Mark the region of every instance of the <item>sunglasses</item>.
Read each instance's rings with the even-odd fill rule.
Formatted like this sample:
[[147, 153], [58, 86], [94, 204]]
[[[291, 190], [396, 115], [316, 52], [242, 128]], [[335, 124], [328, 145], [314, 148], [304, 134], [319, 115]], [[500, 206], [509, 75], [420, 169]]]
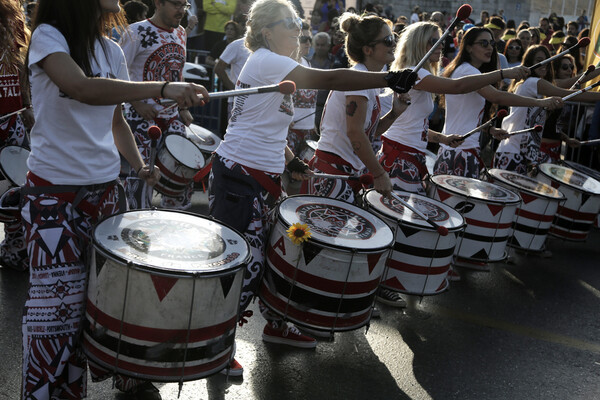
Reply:
[[559, 67], [563, 70], [574, 70], [574, 65], [570, 64], [563, 64]]
[[507, 47], [508, 50], [521, 50], [521, 46], [516, 45], [512, 45]]
[[310, 43], [312, 38], [309, 36], [299, 36], [299, 42], [303, 44], [308, 43], [306, 42]]
[[486, 39], [475, 42], [474, 43], [474, 44], [478, 44], [483, 48], [485, 49], [486, 48], [489, 46], [495, 47], [496, 43], [494, 40], [484, 40]]
[[385, 37], [381, 39], [371, 42], [370, 46], [374, 46], [379, 43], [383, 43], [385, 46], [390, 47], [394, 47], [396, 44], [397, 40], [397, 36], [393, 34]]
[[270, 29], [279, 24], [284, 24], [284, 27], [289, 30], [296, 29], [300, 29], [302, 25], [302, 22], [301, 18], [297, 17], [289, 17], [279, 20], [268, 24], [267, 26], [265, 27]]

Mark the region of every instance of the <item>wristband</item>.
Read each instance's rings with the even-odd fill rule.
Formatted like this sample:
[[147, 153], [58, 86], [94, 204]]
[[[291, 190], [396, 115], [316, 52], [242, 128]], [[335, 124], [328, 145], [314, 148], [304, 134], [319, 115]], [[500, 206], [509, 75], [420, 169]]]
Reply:
[[162, 85], [160, 93], [161, 97], [165, 98], [164, 94], [164, 90], [170, 82], [168, 81], [167, 81]]
[[145, 164], [143, 165], [137, 170], [136, 175], [138, 175], [139, 178], [139, 172], [146, 166]]
[[503, 71], [504, 70], [500, 69], [500, 73], [501, 79], [504, 79]]

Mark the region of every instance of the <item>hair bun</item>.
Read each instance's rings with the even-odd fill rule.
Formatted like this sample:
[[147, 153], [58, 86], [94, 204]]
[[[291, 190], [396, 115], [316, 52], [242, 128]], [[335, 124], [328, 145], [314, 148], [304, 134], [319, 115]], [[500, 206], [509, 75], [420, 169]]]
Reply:
[[359, 24], [361, 20], [361, 17], [353, 13], [346, 12], [339, 18], [339, 22], [341, 30], [346, 33], [350, 33], [352, 30], [356, 29]]

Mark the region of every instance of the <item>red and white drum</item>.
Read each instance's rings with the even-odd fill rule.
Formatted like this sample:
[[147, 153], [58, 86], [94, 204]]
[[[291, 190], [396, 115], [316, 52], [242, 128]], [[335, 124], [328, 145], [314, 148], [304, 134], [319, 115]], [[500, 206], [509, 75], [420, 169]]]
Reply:
[[560, 165], [546, 163], [540, 165], [536, 179], [548, 184], [557, 189], [565, 195], [567, 200], [558, 210], [549, 232], [553, 235], [567, 240], [580, 241], [585, 241], [594, 222], [600, 210], [600, 182], [587, 175]]
[[[508, 240], [512, 235], [512, 222], [521, 200], [517, 194], [498, 185], [472, 178], [449, 175], [437, 175], [432, 177], [428, 193], [430, 197], [439, 200], [455, 209], [465, 218], [466, 228], [455, 249], [455, 254], [459, 265], [475, 269], [488, 270], [487, 263], [503, 260], [506, 256], [505, 250]], [[462, 263], [459, 259], [466, 259], [473, 262]]]
[[515, 220], [513, 224], [514, 232], [508, 243], [509, 246], [530, 251], [544, 251], [544, 244], [551, 225], [560, 203], [564, 201], [565, 197], [560, 191], [534, 179], [514, 172], [500, 169], [491, 169], [489, 171], [494, 183], [518, 193], [522, 201], [515, 215]]
[[205, 165], [205, 159], [202, 152], [191, 140], [176, 134], [172, 134], [165, 137], [164, 145], [157, 155], [156, 164], [160, 169], [160, 180], [154, 187], [158, 192], [171, 196], [177, 196], [183, 193], [186, 187], [192, 180], [198, 171], [200, 171]]
[[9, 206], [7, 200], [10, 195], [9, 190], [14, 187], [18, 187], [23, 186], [26, 182], [26, 177], [28, 170], [27, 161], [30, 151], [22, 147], [13, 145], [4, 146], [0, 151], [0, 170], [5, 179], [0, 181], [0, 222], [6, 223], [15, 221], [20, 213], [19, 206]]
[[142, 210], [122, 213], [105, 219], [96, 226], [93, 233], [94, 252], [89, 277], [84, 350], [89, 357], [110, 370], [141, 379], [169, 382], [193, 380], [213, 374], [226, 367], [233, 356], [235, 334], [244, 270], [249, 258], [249, 247], [245, 239], [234, 230], [209, 219], [188, 213], [162, 210]]
[[308, 164], [314, 155], [317, 148], [317, 141], [311, 140], [306, 140], [305, 143], [306, 145], [303, 150], [302, 150], [298, 156], [301, 160]]
[[463, 230], [465, 225], [463, 217], [454, 209], [438, 201], [412, 193], [398, 191], [394, 192], [409, 204], [440, 225], [448, 229], [449, 235], [442, 236], [426, 221], [394, 199], [389, 199], [373, 190], [369, 190], [364, 199], [367, 209], [388, 223], [395, 232], [395, 241], [391, 257], [387, 261], [388, 268], [381, 285], [387, 288], [408, 294], [423, 295], [432, 295], [441, 293], [448, 288], [447, 276], [453, 256], [459, 233]]
[[220, 138], [209, 130], [198, 125], [192, 124], [186, 128], [186, 134], [187, 138], [191, 141], [200, 149], [204, 156], [205, 164], [208, 164], [211, 158], [213, 153], [217, 148], [221, 142]]
[[[345, 331], [360, 328], [370, 321], [372, 307], [393, 239], [393, 232], [382, 220], [360, 208], [342, 201], [318, 196], [290, 196], [279, 204], [277, 222], [272, 230], [267, 251], [265, 275], [259, 292], [260, 298], [270, 309], [284, 318], [302, 326], [329, 331]], [[298, 245], [293, 243], [286, 232], [293, 223], [306, 224], [312, 235], [308, 241]]]
[[[568, 167], [591, 177], [600, 182], [600, 171], [598, 171], [588, 167], [572, 161], [564, 161], [564, 164]], [[600, 213], [594, 222], [594, 226], [598, 228], [600, 227]]]

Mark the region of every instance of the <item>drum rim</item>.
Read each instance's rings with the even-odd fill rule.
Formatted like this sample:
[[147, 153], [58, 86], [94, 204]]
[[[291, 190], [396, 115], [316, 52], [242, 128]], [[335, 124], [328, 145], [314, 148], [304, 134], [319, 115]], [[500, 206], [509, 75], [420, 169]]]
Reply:
[[[595, 179], [600, 182], [600, 171], [593, 170], [593, 169], [584, 165], [575, 162], [571, 160], [564, 160], [563, 162], [567, 167], [572, 169], [589, 176]], [[580, 169], [572, 167], [570, 164], [574, 164], [578, 167], [583, 167], [592, 171], [597, 177], [591, 175], [587, 173], [584, 169]]]
[[496, 179], [504, 184], [511, 186], [511, 188], [515, 188], [516, 190], [523, 191], [536, 196], [558, 201], [562, 201], [566, 199], [565, 195], [557, 189], [543, 182], [536, 181], [551, 188], [557, 192], [561, 196], [559, 197], [551, 196], [543, 193], [539, 193], [532, 190], [528, 188], [521, 187], [516, 185], [512, 182], [499, 177], [492, 174], [492, 171], [509, 172], [534, 180], [536, 180], [528, 176], [522, 175], [512, 171], [503, 170], [503, 169], [494, 168], [489, 170], [490, 175], [493, 175], [492, 178]]
[[[119, 262], [134, 269], [147, 272], [151, 271], [152, 273], [165, 276], [177, 276], [178, 278], [185, 277], [194, 278], [198, 276], [207, 277], [216, 277], [228, 275], [236, 272], [247, 265], [251, 258], [251, 249], [246, 239], [234, 228], [210, 216], [205, 216], [181, 210], [161, 209], [138, 209], [122, 211], [106, 217], [97, 222], [91, 233], [91, 243], [94, 251], [98, 251], [108, 258]], [[242, 239], [245, 244], [247, 253], [245, 257], [236, 264], [229, 265], [228, 269], [224, 269], [212, 271], [169, 270], [150, 265], [145, 265], [125, 258], [113, 253], [103, 245], [97, 241], [95, 233], [98, 226], [103, 222], [111, 218], [123, 214], [143, 211], [155, 211], [182, 214], [212, 221], [222, 225], [230, 229], [238, 235]]]
[[[421, 195], [421, 196], [433, 202], [442, 204], [445, 206], [450, 208], [457, 213], [457, 215], [461, 217], [462, 221], [462, 224], [456, 227], [449, 228], [443, 225], [439, 225], [446, 227], [448, 231], [453, 233], [462, 231], [467, 224], [464, 217], [460, 213], [450, 206], [436, 199]], [[423, 230], [434, 232], [438, 231], [430, 225], [424, 220], [425, 225], [420, 225], [409, 221], [401, 220], [402, 224], [420, 228]], [[386, 217], [391, 219], [395, 218], [391, 215], [388, 215], [384, 212], [378, 209], [367, 200], [367, 195], [375, 189], [368, 189], [364, 196], [365, 204], [375, 212], [381, 214]], [[395, 193], [405, 193], [417, 195], [419, 194], [404, 191], [394, 190]], [[369, 209], [366, 211], [370, 211]]]
[[[342, 200], [327, 197], [312, 195], [297, 194], [295, 195], [289, 196], [280, 201], [277, 205], [277, 211], [278, 211], [282, 203], [288, 199], [300, 197], [306, 197], [318, 199], [324, 199], [338, 201], [368, 213], [382, 222], [391, 232], [391, 242], [385, 246], [381, 246], [367, 249], [358, 249], [346, 246], [338, 245], [315, 238], [311, 236], [307, 241], [307, 243], [316, 244], [329, 248], [336, 249], [351, 250], [361, 254], [379, 253], [390, 248], [395, 242], [395, 235], [394, 230], [390, 227], [388, 223], [379, 217], [351, 203], [346, 202]], [[289, 222], [284, 220], [281, 213], [277, 212], [277, 219], [282, 222], [284, 226], [288, 226]]]
[[440, 185], [434, 181], [434, 177], [443, 176], [454, 176], [456, 175], [441, 174], [430, 177], [430, 182], [437, 187], [437, 185], [457, 195], [467, 199], [474, 199], [482, 202], [487, 204], [489, 203], [493, 204], [508, 205], [518, 204], [522, 202], [522, 201], [519, 195], [499, 185], [474, 178], [462, 177], [461, 178], [477, 180], [488, 184], [492, 184], [500, 187], [505, 190], [508, 190], [515, 195], [518, 199], [511, 201], [504, 201], [496, 200], [484, 199], [477, 197], [468, 196], [452, 187], [448, 188]]
[[[18, 184], [11, 178], [10, 178], [5, 169], [2, 163], [0, 161], [0, 169], [2, 176], [12, 184], [12, 186], [22, 186]], [[17, 148], [28, 151], [30, 154], [31, 150], [25, 146], [11, 145], [5, 145], [7, 146], [3, 146], [0, 150], [0, 159], [1, 161], [1, 156], [3, 152], [7, 149], [12, 147]]]
[[[215, 139], [215, 144], [213, 147], [212, 145], [210, 149], [203, 149], [200, 145], [196, 143], [188, 137], [187, 138], [195, 144], [201, 151], [206, 152], [212, 153], [213, 152], [217, 149], [220, 144], [222, 140], [219, 136], [210, 130], [201, 126], [202, 125], [194, 124], [189, 124], [194, 126], [207, 131], [211, 134], [210, 135], [217, 139], [216, 141]], [[188, 126], [186, 126], [186, 129], [192, 129]], [[192, 134], [196, 134], [196, 132], [192, 131]]]
[[[581, 187], [575, 186], [571, 184], [561, 181], [555, 180], [560, 184], [564, 185], [573, 190], [592, 195], [593, 196], [600, 196], [600, 192], [595, 192], [587, 190]], [[541, 165], [547, 164], [557, 166], [574, 171], [580, 174], [582, 174], [593, 180], [597, 182], [600, 188], [600, 182], [594, 178], [581, 172], [569, 167], [566, 167], [561, 165], [549, 163], [545, 163]], [[538, 171], [548, 178], [553, 180], [553, 177], [546, 173], [540, 168], [538, 168]]]
[[[192, 170], [196, 170], [196, 171], [200, 170], [206, 166], [206, 161], [204, 152], [191, 140], [186, 137], [180, 135], [173, 133], [175, 134], [170, 134], [165, 137], [165, 145], [164, 147], [171, 157], [177, 161], [184, 166]], [[188, 141], [197, 148], [202, 156], [202, 165], [198, 166], [190, 166], [184, 163], [170, 151], [169, 147], [166, 144], [167, 139], [172, 136], [176, 136]]]

